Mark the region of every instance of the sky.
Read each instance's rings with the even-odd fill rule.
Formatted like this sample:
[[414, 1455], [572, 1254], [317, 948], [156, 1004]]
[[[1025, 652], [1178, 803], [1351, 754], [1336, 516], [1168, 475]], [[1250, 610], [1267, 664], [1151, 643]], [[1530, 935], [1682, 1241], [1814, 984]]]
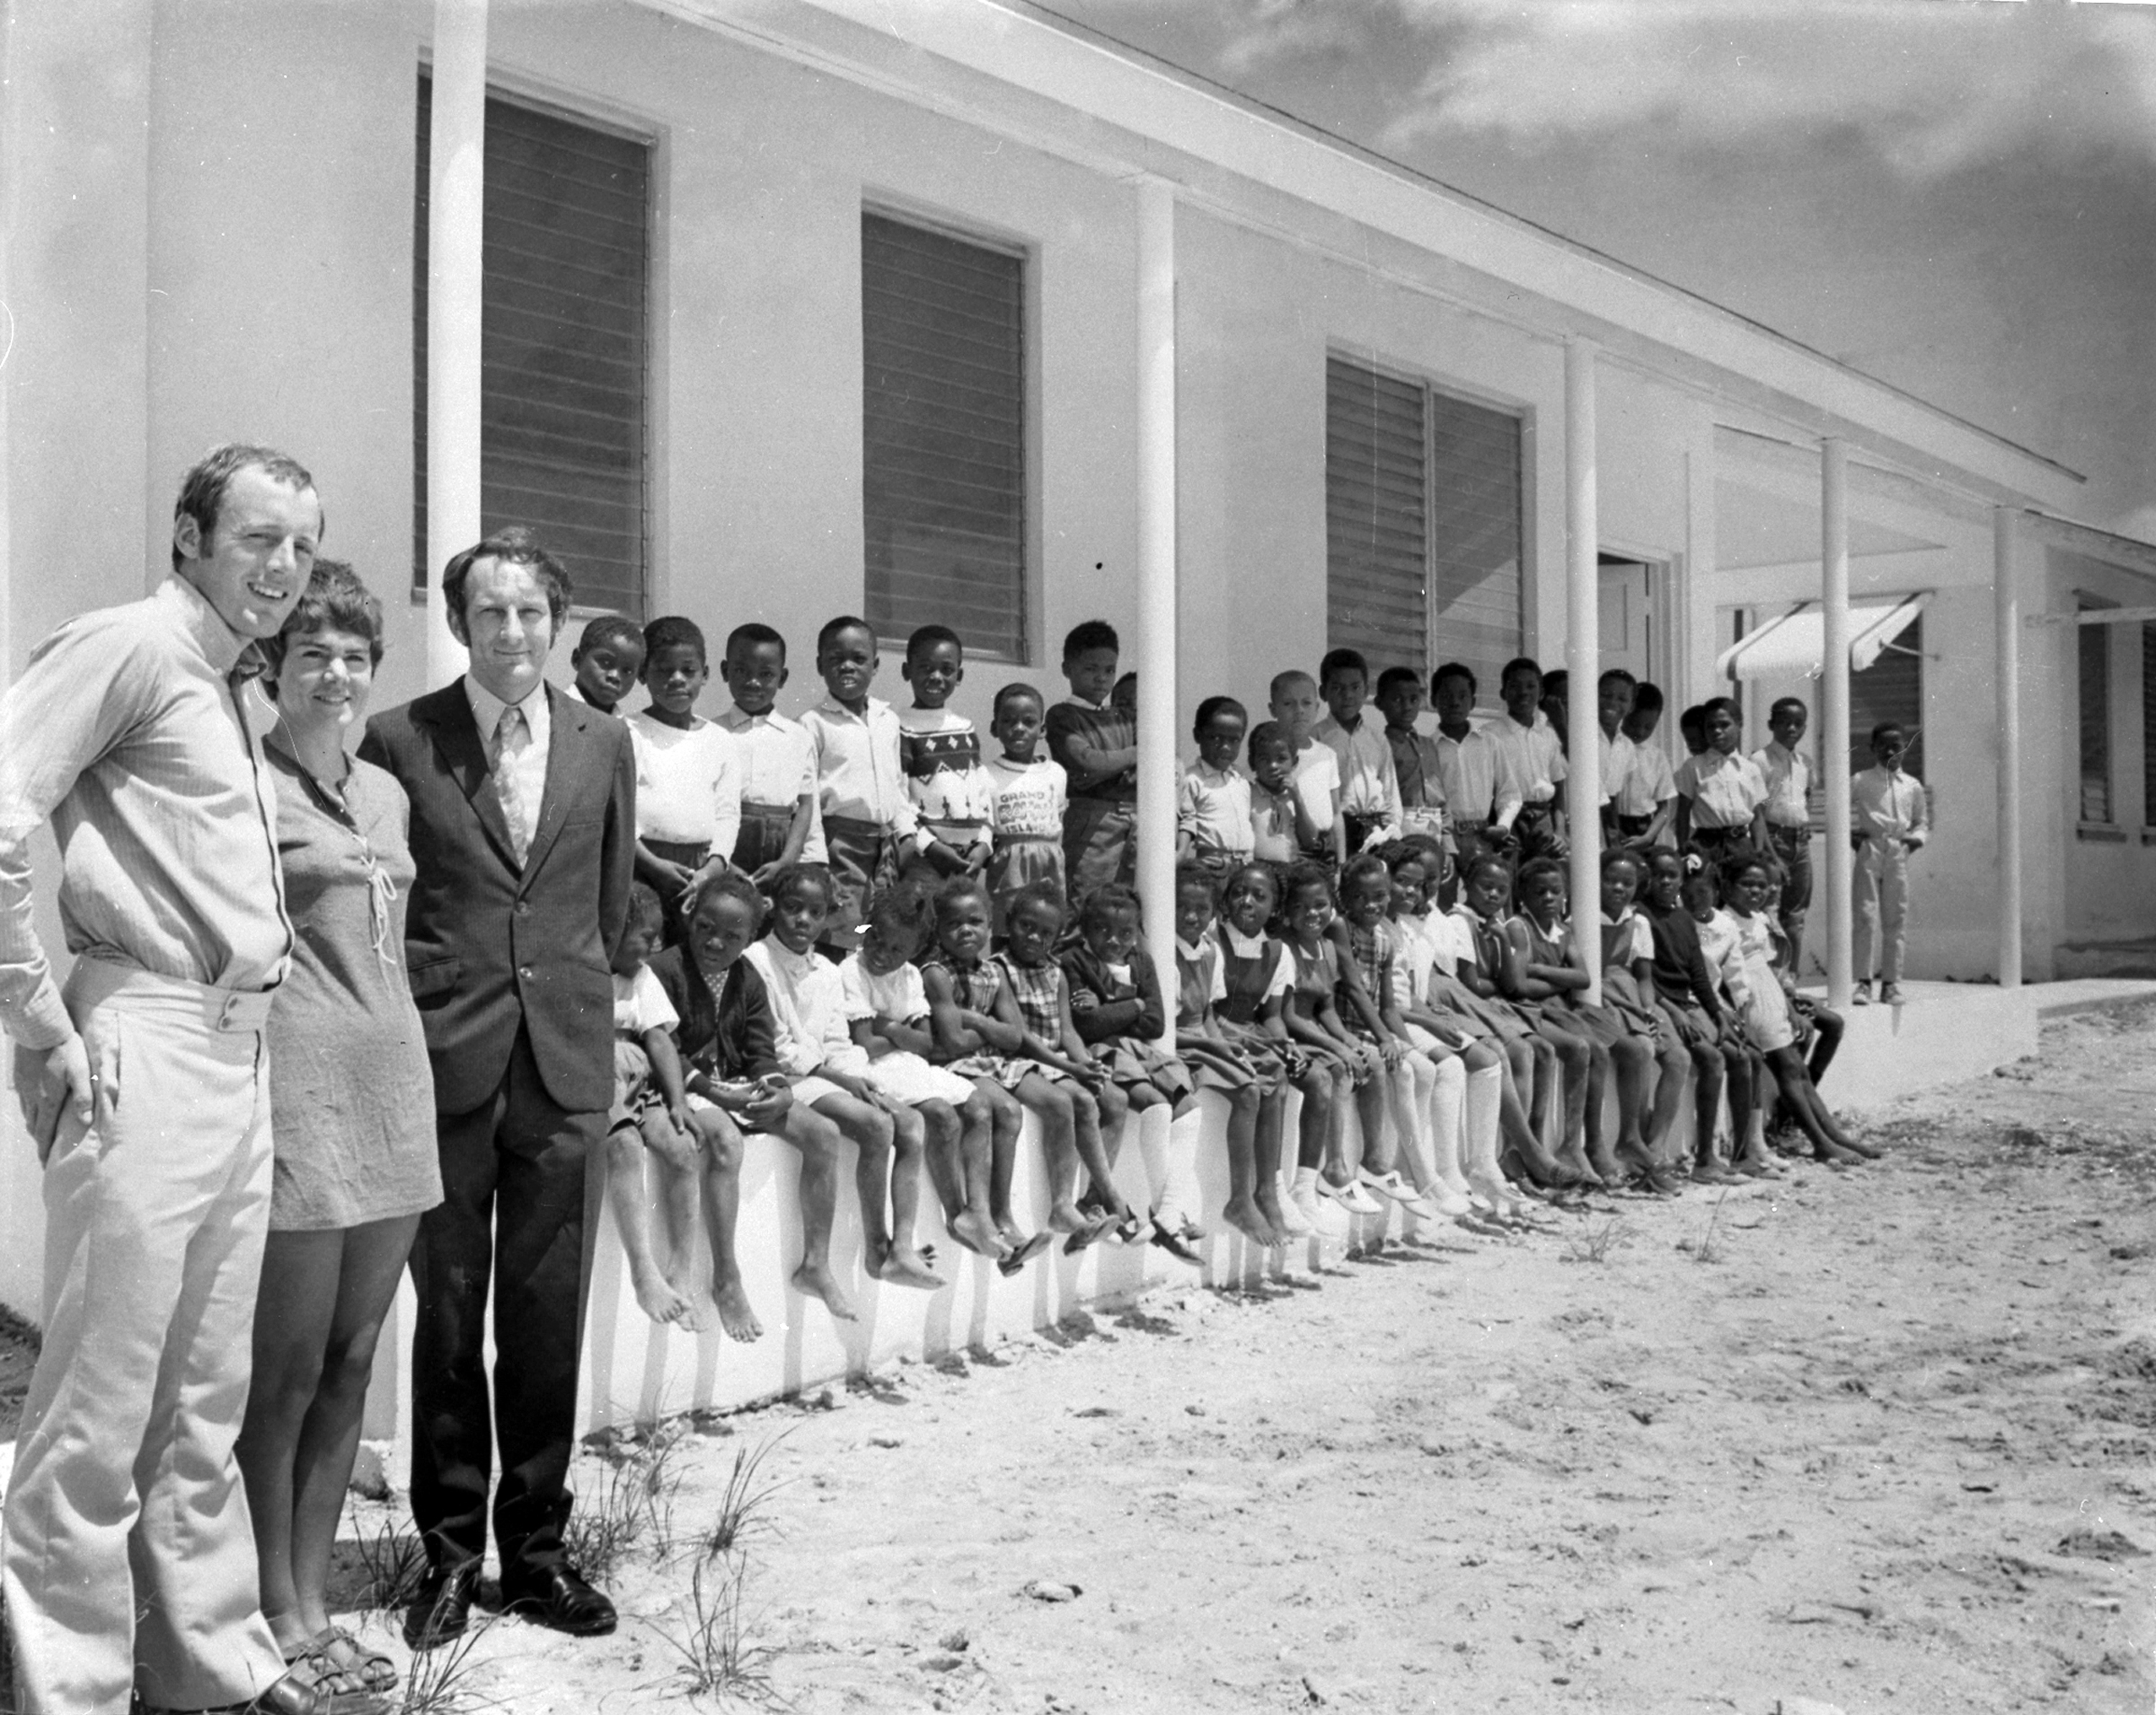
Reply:
[[1972, 0], [1050, 0], [1046, 10], [1171, 61], [1742, 314], [2078, 471], [2088, 479], [2071, 509], [2084, 522], [2156, 540], [2156, 5]]

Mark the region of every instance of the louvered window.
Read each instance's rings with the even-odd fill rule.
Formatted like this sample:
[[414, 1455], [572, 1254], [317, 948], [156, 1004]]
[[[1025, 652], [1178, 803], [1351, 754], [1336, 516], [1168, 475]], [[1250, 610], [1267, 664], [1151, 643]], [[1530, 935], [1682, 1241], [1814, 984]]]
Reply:
[[969, 650], [1021, 662], [1027, 658], [1024, 261], [1020, 256], [865, 211], [863, 219], [865, 616], [885, 639], [902, 639], [921, 623], [943, 622], [958, 632]]
[[[2108, 825], [2113, 822], [2110, 718], [2109, 626], [2087, 623], [2078, 627], [2078, 714], [2081, 775], [2080, 821], [2085, 824]], [[2100, 604], [2084, 601], [2081, 605], [2084, 612]]]
[[1375, 672], [1404, 664], [1424, 677], [1438, 662], [1458, 658], [1473, 668], [1486, 698], [1493, 698], [1502, 664], [1521, 650], [1522, 440], [1519, 418], [1436, 392], [1423, 385], [1334, 355], [1327, 363], [1327, 644], [1362, 650]]
[[2156, 625], [2144, 624], [2142, 627], [2142, 726], [2143, 743], [2143, 822], [2144, 827], [2156, 827]]
[[[485, 105], [482, 319], [481, 529], [527, 525], [570, 569], [578, 605], [643, 614], [648, 560], [646, 361], [649, 147], [645, 142], [489, 95]], [[414, 268], [414, 585], [426, 583], [427, 289], [430, 80], [423, 74], [418, 85]]]

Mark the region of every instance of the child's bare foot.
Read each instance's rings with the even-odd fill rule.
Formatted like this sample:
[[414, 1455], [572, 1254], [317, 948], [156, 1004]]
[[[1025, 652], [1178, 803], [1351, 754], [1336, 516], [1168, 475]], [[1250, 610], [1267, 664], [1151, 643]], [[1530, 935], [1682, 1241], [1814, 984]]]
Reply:
[[1066, 1197], [1057, 1200], [1052, 1204], [1047, 1222], [1049, 1227], [1057, 1232], [1070, 1235], [1085, 1231], [1091, 1224], [1087, 1216], [1080, 1211], [1074, 1200]]
[[887, 1282], [932, 1292], [942, 1289], [948, 1282], [927, 1266], [918, 1252], [909, 1247], [891, 1246], [874, 1272], [876, 1277]]
[[851, 1300], [825, 1264], [812, 1266], [805, 1262], [791, 1276], [791, 1284], [803, 1294], [821, 1299], [834, 1318], [841, 1320], [855, 1320], [858, 1314]]
[[654, 1323], [690, 1326], [694, 1313], [690, 1300], [678, 1291], [672, 1282], [654, 1270], [641, 1276], [632, 1270], [632, 1286], [639, 1307]]
[[1830, 1165], [1845, 1167], [1856, 1165], [1867, 1158], [1830, 1141], [1822, 1141], [1815, 1149], [1816, 1159]]
[[1599, 1187], [1604, 1183], [1603, 1175], [1590, 1164], [1582, 1146], [1576, 1142], [1567, 1145], [1555, 1158], [1558, 1165], [1571, 1175], [1573, 1183], [1589, 1187]]
[[998, 1262], [1015, 1247], [1006, 1241], [989, 1216], [968, 1209], [946, 1223], [953, 1238], [966, 1248]]
[[1222, 1219], [1255, 1244], [1269, 1248], [1281, 1242], [1281, 1238], [1255, 1200], [1249, 1197], [1230, 1199], [1223, 1208]]
[[1884, 1152], [1876, 1146], [1847, 1131], [1838, 1131], [1833, 1137], [1833, 1141], [1839, 1146], [1866, 1160], [1874, 1160], [1881, 1159]]
[[712, 1296], [724, 1333], [729, 1338], [742, 1344], [755, 1342], [763, 1332], [762, 1326], [752, 1310], [739, 1277], [714, 1279]]

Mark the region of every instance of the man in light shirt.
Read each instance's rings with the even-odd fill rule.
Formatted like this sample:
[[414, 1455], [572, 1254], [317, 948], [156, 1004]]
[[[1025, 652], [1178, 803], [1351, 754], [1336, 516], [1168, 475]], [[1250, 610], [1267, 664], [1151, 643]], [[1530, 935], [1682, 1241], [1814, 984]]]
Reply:
[[1400, 794], [1392, 750], [1380, 724], [1366, 718], [1370, 679], [1366, 658], [1352, 648], [1335, 648], [1322, 658], [1318, 689], [1329, 712], [1313, 728], [1312, 737], [1332, 750], [1340, 776], [1340, 814], [1344, 822], [1348, 856], [1397, 838], [1402, 831]]
[[1665, 750], [1652, 741], [1666, 706], [1664, 694], [1653, 682], [1641, 682], [1635, 689], [1631, 712], [1625, 722], [1625, 734], [1633, 745], [1630, 769], [1614, 801], [1618, 832], [1627, 842], [1643, 849], [1668, 843], [1678, 795], [1673, 771]]
[[1464, 865], [1485, 831], [1495, 822], [1507, 826], [1518, 811], [1517, 796], [1507, 796], [1502, 760], [1493, 738], [1471, 723], [1479, 688], [1475, 673], [1464, 663], [1450, 662], [1439, 667], [1431, 679], [1431, 700], [1439, 720], [1435, 742], [1435, 760], [1447, 811], [1446, 845]]
[[1501, 694], [1507, 714], [1490, 730], [1500, 760], [1497, 812], [1493, 826], [1501, 832], [1517, 838], [1519, 859], [1564, 856], [1568, 850], [1565, 811], [1558, 789], [1569, 772], [1559, 735], [1546, 719], [1540, 721], [1543, 679], [1538, 664], [1529, 658], [1517, 658], [1507, 664], [1501, 678]]
[[1929, 835], [1923, 785], [1901, 768], [1907, 746], [1904, 730], [1896, 723], [1882, 723], [1873, 729], [1871, 743], [1876, 765], [1860, 772], [1852, 781], [1854, 868], [1856, 1004], [1870, 1003], [1875, 958], [1880, 972], [1880, 1000], [1891, 1006], [1903, 1000], [1900, 985], [1906, 947], [1908, 854], [1924, 845]]
[[[0, 1021], [14, 1045], [14, 1084], [44, 1169], [46, 1215], [43, 1346], [26, 1400], [7, 1503], [4, 1580], [20, 1709], [52, 1715], [127, 1715], [132, 1695], [152, 1709], [244, 1706], [275, 1715], [310, 1715], [316, 1695], [291, 1677], [259, 1608], [257, 1554], [234, 1448], [249, 1387], [252, 1320], [270, 1211], [272, 1153], [264, 1025], [293, 945], [276, 852], [273, 791], [241, 692], [254, 641], [275, 635], [306, 586], [324, 521], [311, 476], [295, 461], [263, 447], [226, 445], [189, 470], [174, 511], [172, 575], [148, 600], [81, 615], [39, 645], [0, 708]], [[62, 989], [33, 929], [28, 842], [49, 817], [61, 851], [59, 907], [74, 965]]]

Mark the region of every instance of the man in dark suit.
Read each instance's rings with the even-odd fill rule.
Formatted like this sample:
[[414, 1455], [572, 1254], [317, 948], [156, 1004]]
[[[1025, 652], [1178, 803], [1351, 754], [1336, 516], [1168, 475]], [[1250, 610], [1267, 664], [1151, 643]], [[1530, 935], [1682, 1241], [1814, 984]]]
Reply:
[[[411, 801], [410, 843], [418, 870], [407, 916], [406, 957], [432, 1062], [444, 1202], [423, 1218], [411, 1264], [418, 1302], [413, 1354], [413, 1510], [429, 1554], [429, 1576], [405, 1622], [407, 1640], [423, 1648], [465, 1630], [485, 1546], [491, 1451], [501, 1456], [491, 1513], [506, 1607], [572, 1635], [611, 1632], [616, 1612], [567, 1561], [564, 1544], [580, 1339], [579, 1282], [587, 1151], [601, 1140], [613, 1093], [611, 952], [625, 920], [634, 847], [634, 765], [627, 725], [545, 685], [542, 671], [570, 607], [569, 577], [527, 531], [501, 530], [450, 561], [442, 580], [451, 630], [470, 649], [470, 670], [456, 683], [371, 719], [360, 754], [396, 776]], [[496, 1352], [492, 1417], [481, 1342], [491, 1269]]]

